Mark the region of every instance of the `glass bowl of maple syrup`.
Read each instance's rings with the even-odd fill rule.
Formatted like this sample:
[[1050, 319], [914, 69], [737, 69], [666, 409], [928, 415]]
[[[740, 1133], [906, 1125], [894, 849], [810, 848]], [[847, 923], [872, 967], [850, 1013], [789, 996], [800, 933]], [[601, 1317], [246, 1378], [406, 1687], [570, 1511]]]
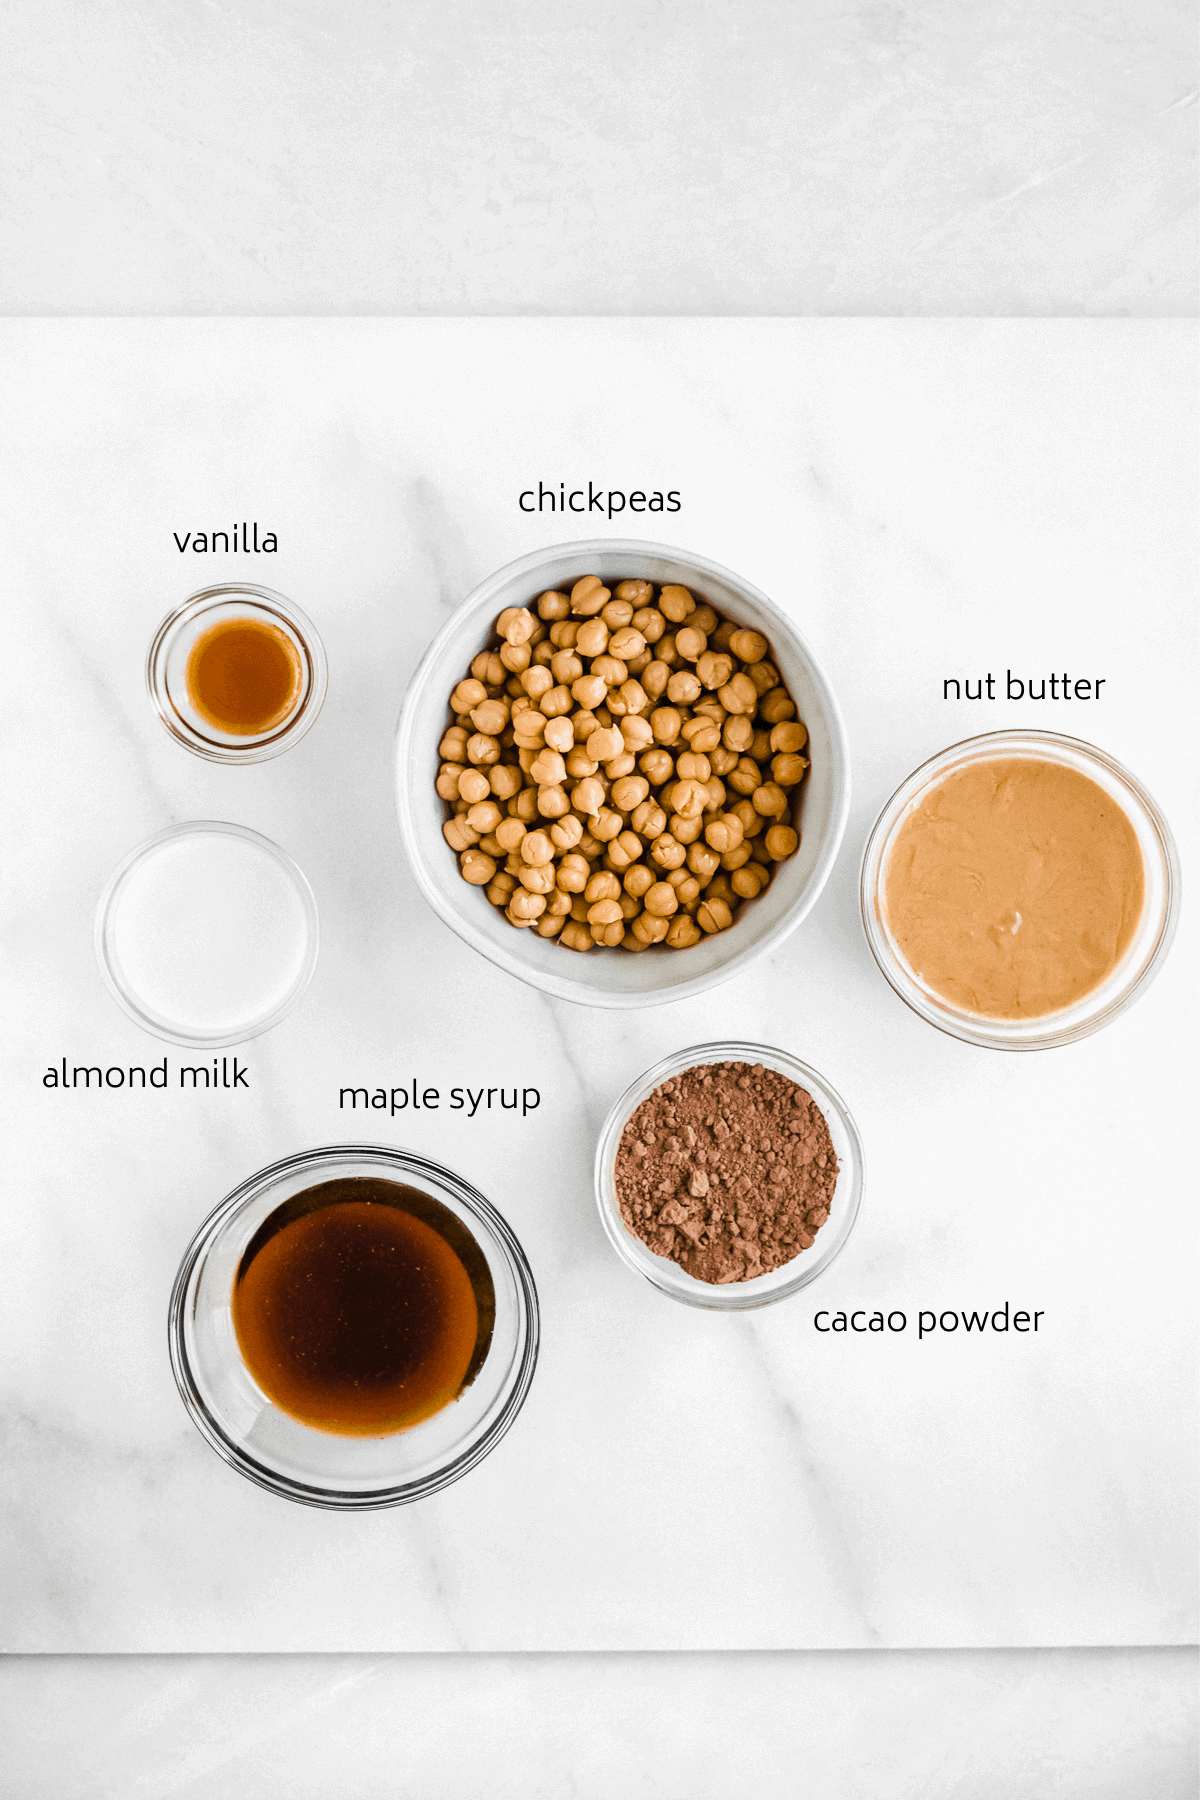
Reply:
[[463, 1476], [494, 1448], [516, 1418], [534, 1377], [539, 1337], [537, 1293], [528, 1262], [511, 1228], [489, 1201], [455, 1173], [411, 1152], [382, 1146], [342, 1145], [307, 1151], [268, 1166], [230, 1193], [201, 1225], [184, 1256], [170, 1300], [169, 1337], [174, 1377], [191, 1418], [217, 1455], [254, 1483], [286, 1499], [334, 1510], [374, 1510], [422, 1499]]
[[314, 625], [292, 601], [268, 588], [237, 584], [206, 588], [194, 594], [162, 621], [153, 639], [147, 661], [147, 687], [157, 714], [173, 737], [198, 756], [222, 763], [255, 763], [281, 754], [312, 728], [328, 689], [325, 651]]

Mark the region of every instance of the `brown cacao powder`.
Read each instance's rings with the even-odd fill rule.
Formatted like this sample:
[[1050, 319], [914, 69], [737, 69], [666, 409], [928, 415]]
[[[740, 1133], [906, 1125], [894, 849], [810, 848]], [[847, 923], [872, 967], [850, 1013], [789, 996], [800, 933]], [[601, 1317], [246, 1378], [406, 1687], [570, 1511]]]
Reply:
[[754, 1279], [808, 1250], [827, 1218], [839, 1168], [826, 1120], [810, 1095], [791, 1079], [760, 1064], [727, 1062], [696, 1066], [661, 1084], [632, 1114], [623, 1131], [615, 1163], [615, 1184], [620, 1213], [627, 1227], [656, 1254], [672, 1259], [697, 1280], [718, 1284]]

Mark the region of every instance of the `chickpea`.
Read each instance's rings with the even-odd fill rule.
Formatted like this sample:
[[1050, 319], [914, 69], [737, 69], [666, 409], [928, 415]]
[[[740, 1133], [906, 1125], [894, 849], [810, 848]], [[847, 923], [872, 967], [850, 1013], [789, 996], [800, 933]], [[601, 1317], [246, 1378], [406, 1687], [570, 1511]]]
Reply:
[[559, 852], [569, 852], [575, 849], [579, 843], [583, 834], [582, 822], [574, 814], [568, 814], [553, 823], [550, 828], [550, 838]]
[[761, 661], [767, 654], [769, 647], [767, 639], [760, 633], [751, 629], [736, 629], [730, 634], [729, 647], [735, 656], [744, 663], [753, 664]]
[[599, 765], [590, 758], [584, 745], [577, 745], [566, 755], [565, 764], [568, 775], [573, 780], [579, 780], [597, 773]]
[[487, 897], [492, 904], [499, 907], [505, 907], [517, 885], [515, 878], [505, 872], [498, 872], [486, 891]]
[[572, 804], [576, 811], [589, 817], [597, 815], [606, 797], [605, 785], [599, 778], [593, 775], [578, 781], [572, 790], [571, 797]]
[[511, 853], [518, 850], [526, 834], [527, 827], [519, 818], [509, 817], [502, 821], [495, 829], [495, 835], [505, 851]]
[[766, 764], [770, 758], [769, 732], [763, 729], [756, 729], [754, 733], [748, 753], [749, 757], [761, 766]]
[[623, 737], [619, 729], [613, 727], [607, 730], [601, 728], [593, 732], [587, 740], [587, 752], [589, 757], [597, 763], [604, 762], [622, 754], [625, 748]]
[[598, 577], [591, 575], [582, 578], [573, 585], [571, 592], [571, 610], [575, 615], [593, 616], [601, 611], [603, 607], [611, 597], [610, 590], [604, 586]]
[[592, 925], [602, 925], [611, 924], [624, 919], [619, 902], [615, 896], [605, 896], [590, 902], [588, 914], [588, 923]]
[[690, 871], [702, 881], [707, 882], [715, 873], [720, 864], [720, 859], [717, 853], [705, 843], [698, 840], [688, 847], [686, 862]]
[[655, 645], [664, 634], [666, 629], [666, 621], [662, 613], [652, 605], [645, 605], [636, 610], [632, 617], [632, 624], [641, 634], [646, 645]]
[[604, 765], [606, 775], [610, 781], [614, 782], [621, 778], [631, 775], [636, 765], [635, 758], [630, 754], [626, 752], [608, 760]]
[[660, 786], [671, 780], [674, 770], [674, 759], [666, 748], [656, 747], [645, 752], [640, 758], [637, 765], [647, 777], [653, 785]]
[[745, 838], [754, 838], [766, 828], [765, 816], [759, 814], [749, 798], [743, 797], [728, 809], [728, 816], [736, 817], [741, 821]]
[[543, 734], [545, 743], [564, 757], [574, 746], [574, 726], [569, 718], [557, 716], [548, 718]]
[[737, 765], [739, 759], [737, 753], [727, 749], [723, 745], [719, 745], [708, 752], [713, 773], [722, 778], [729, 774]]
[[676, 771], [679, 778], [706, 782], [711, 774], [711, 767], [708, 757], [702, 753], [686, 752], [677, 757]]
[[649, 840], [656, 839], [666, 830], [667, 818], [665, 811], [655, 800], [648, 798], [633, 809], [630, 822], [633, 830], [641, 838]]
[[765, 846], [768, 854], [773, 860], [780, 861], [790, 858], [798, 849], [800, 840], [799, 835], [792, 827], [780, 824], [776, 824], [769, 829], [766, 835]]
[[537, 601], [537, 609], [540, 618], [546, 621], [556, 621], [565, 619], [570, 609], [570, 603], [567, 595], [555, 590], [551, 590], [542, 594]]
[[668, 833], [663, 833], [654, 841], [650, 851], [651, 860], [664, 870], [670, 870], [682, 866], [686, 857], [686, 847]]
[[584, 675], [571, 683], [571, 693], [581, 708], [588, 709], [598, 706], [602, 703], [607, 692], [607, 685], [598, 675]]
[[654, 875], [644, 863], [637, 862], [624, 875], [623, 886], [626, 892], [635, 899], [641, 899], [654, 883]]
[[557, 718], [561, 719], [571, 712], [573, 701], [569, 686], [558, 684], [543, 693], [538, 702], [539, 708], [548, 723]]
[[444, 734], [438, 747], [439, 756], [449, 762], [464, 762], [466, 758], [466, 747], [469, 733], [460, 725], [449, 727]]
[[494, 698], [486, 698], [471, 711], [470, 718], [476, 731], [488, 735], [499, 736], [510, 723], [510, 704], [506, 701]]
[[539, 816], [537, 802], [538, 797], [537, 790], [533, 788], [525, 788], [508, 804], [510, 809], [515, 809], [515, 815], [528, 825], [534, 823]]
[[745, 672], [754, 685], [760, 698], [779, 683], [779, 672], [770, 663], [760, 662], [747, 667]]
[[758, 705], [758, 695], [753, 683], [743, 672], [737, 672], [719, 691], [718, 697], [728, 713], [745, 715], [751, 718]]
[[729, 656], [720, 654], [709, 648], [699, 655], [696, 661], [696, 673], [705, 689], [715, 690], [727, 684], [731, 678], [734, 668], [733, 660]]
[[803, 723], [785, 721], [774, 725], [770, 734], [770, 747], [772, 752], [794, 754], [803, 750], [808, 740], [808, 731]]
[[552, 939], [560, 933], [564, 925], [564, 920], [561, 916], [553, 915], [547, 906], [547, 911], [536, 921], [533, 928], [536, 934], [544, 938]]
[[623, 812], [633, 812], [649, 795], [649, 782], [645, 777], [627, 774], [614, 782], [610, 797], [617, 809]]
[[586, 899], [591, 903], [606, 899], [616, 899], [621, 891], [621, 885], [616, 875], [606, 870], [596, 872], [590, 875], [583, 891]]
[[562, 891], [573, 894], [584, 892], [591, 873], [590, 866], [586, 858], [578, 854], [566, 854], [558, 865], [557, 884]]
[[793, 718], [795, 711], [795, 703], [784, 687], [776, 687], [767, 692], [762, 699], [759, 708], [762, 718], [772, 725]]
[[698, 818], [707, 808], [707, 791], [703, 782], [695, 779], [684, 779], [676, 781], [667, 799], [675, 811], [686, 819]]
[[634, 936], [645, 944], [650, 945], [661, 942], [667, 937], [669, 929], [669, 921], [667, 917], [643, 911], [634, 922], [631, 929]]
[[461, 793], [461, 782], [464, 771], [461, 765], [448, 763], [440, 767], [435, 786], [439, 797], [448, 802], [452, 802], [458, 799]]
[[512, 644], [525, 644], [534, 636], [535, 620], [527, 608], [510, 608], [503, 609], [497, 619], [496, 629], [501, 638]]
[[744, 839], [744, 824], [735, 812], [716, 816], [706, 827], [704, 834], [707, 845], [720, 856], [737, 848]]
[[547, 902], [544, 895], [530, 892], [523, 888], [513, 892], [509, 905], [509, 911], [519, 918], [531, 921], [539, 917], [545, 911]]
[[732, 872], [740, 868], [750, 860], [755, 848], [748, 840], [744, 840], [733, 849], [723, 854], [720, 859], [720, 866], [727, 872]]
[[754, 899], [768, 883], [769, 878], [765, 869], [759, 864], [750, 861], [747, 865], [738, 868], [731, 874], [731, 885], [735, 893], [741, 898]]
[[626, 750], [635, 756], [653, 742], [653, 729], [648, 719], [640, 716], [628, 716], [621, 720], [620, 727]]
[[578, 845], [578, 852], [591, 862], [601, 854], [604, 847], [599, 838], [593, 836], [591, 832], [585, 829]]
[[463, 852], [460, 858], [460, 870], [464, 879], [473, 886], [487, 886], [496, 874], [496, 865], [494, 859], [474, 848]]
[[807, 759], [795, 754], [781, 752], [772, 759], [771, 770], [774, 781], [781, 787], [795, 786], [801, 781], [808, 767]]
[[563, 756], [551, 748], [543, 748], [531, 763], [528, 772], [533, 781], [541, 785], [547, 785], [559, 783], [566, 779], [567, 771]]
[[564, 925], [559, 940], [563, 945], [572, 950], [584, 952], [592, 948], [595, 941], [586, 925], [573, 922]]
[[607, 853], [615, 869], [623, 870], [636, 863], [640, 856], [643, 848], [640, 837], [632, 830], [624, 830], [609, 845]]
[[668, 946], [674, 949], [690, 948], [699, 943], [702, 935], [691, 918], [685, 913], [681, 913], [671, 921], [666, 940]]
[[712, 934], [728, 928], [732, 923], [732, 912], [726, 901], [719, 897], [708, 897], [701, 905], [696, 916], [696, 921], [702, 931]]
[[725, 720], [722, 730], [722, 742], [726, 748], [741, 754], [748, 750], [754, 735], [754, 727], [751, 719], [744, 715], [732, 715]]
[[702, 689], [698, 677], [689, 670], [677, 671], [671, 675], [667, 685], [667, 698], [678, 705], [690, 705], [700, 696]]
[[564, 817], [570, 810], [570, 802], [563, 787], [555, 783], [539, 786], [537, 793], [537, 811], [541, 817], [552, 820]]
[[518, 877], [519, 884], [525, 891], [546, 896], [554, 890], [556, 882], [554, 868], [548, 864], [543, 866], [526, 866], [522, 868]]
[[625, 934], [625, 926], [623, 916], [620, 920], [599, 924], [590, 924], [589, 927], [595, 940], [600, 944], [611, 947], [618, 945], [623, 941]]
[[655, 709], [650, 715], [649, 722], [656, 742], [665, 745], [676, 743], [679, 739], [683, 722], [682, 716], [676, 708], [668, 706]]
[[655, 657], [640, 674], [640, 682], [652, 702], [660, 697], [665, 690], [670, 677], [671, 671], [666, 662]]
[[675, 813], [668, 819], [668, 830], [675, 838], [677, 842], [685, 846], [689, 846], [700, 839], [704, 826], [703, 816], [687, 818]]
[[[521, 675], [520, 679], [522, 688], [527, 695], [536, 702], [554, 686], [554, 678], [549, 668], [541, 665], [533, 665]], [[500, 704], [497, 702], [484, 702], [485, 706]], [[478, 725], [479, 721], [473, 718], [473, 722]]]
[[668, 918], [677, 910], [679, 902], [674, 888], [667, 881], [659, 881], [649, 888], [643, 898], [645, 910], [653, 916]]
[[486, 688], [481, 681], [473, 678], [458, 682], [450, 697], [451, 708], [456, 714], [465, 715], [488, 698]]
[[768, 782], [756, 789], [751, 796], [755, 810], [767, 818], [779, 819], [786, 816], [788, 809], [788, 800], [783, 790], [775, 782]]
[[603, 806], [591, 822], [592, 835], [602, 844], [606, 844], [618, 837], [625, 826], [625, 822], [620, 814]]
[[610, 709], [614, 709], [619, 698], [624, 716], [645, 714], [650, 710], [651, 700], [639, 680], [631, 678], [623, 682], [615, 693], [610, 693], [608, 701]]
[[503, 816], [499, 807], [491, 800], [484, 800], [471, 806], [466, 815], [468, 824], [482, 836], [494, 830], [501, 821]]
[[641, 632], [631, 625], [627, 624], [612, 634], [608, 647], [608, 652], [611, 656], [627, 661], [642, 654], [646, 648], [646, 641]]
[[499, 653], [502, 663], [512, 674], [519, 675], [529, 667], [532, 659], [532, 650], [528, 643], [513, 644], [506, 641], [501, 646]]
[[757, 763], [747, 757], [742, 757], [728, 776], [728, 784], [737, 794], [749, 796], [762, 784], [762, 775]]
[[508, 675], [495, 651], [484, 651], [474, 658], [470, 666], [471, 675], [486, 686], [503, 687]]
[[724, 808], [727, 795], [725, 783], [717, 776], [711, 775], [705, 785], [708, 797], [705, 808], [705, 812], [719, 812]]
[[[493, 765], [488, 772], [488, 780], [491, 791], [498, 801], [506, 801], [512, 798], [520, 791], [522, 784], [520, 768], [509, 764], [499, 763]], [[480, 771], [468, 771], [473, 775]], [[460, 780], [460, 793], [463, 786]]]
[[519, 849], [523, 863], [533, 866], [547, 866], [552, 862], [554, 853], [553, 845], [546, 831], [540, 829], [527, 833], [521, 841]]
[[608, 627], [600, 617], [590, 618], [579, 629], [575, 642], [574, 648], [578, 656], [592, 658], [602, 655], [608, 648], [610, 633]]
[[695, 611], [695, 602], [690, 592], [683, 586], [668, 584], [661, 588], [659, 598], [659, 608], [666, 618], [675, 623], [679, 623]]
[[443, 824], [443, 835], [450, 846], [457, 854], [472, 848], [478, 843], [481, 834], [477, 832], [461, 817], [456, 816]]
[[544, 740], [544, 730], [548, 721], [542, 713], [532, 706], [513, 716], [513, 726], [515, 741], [519, 746], [538, 748]]
[[569, 689], [574, 681], [582, 676], [584, 672], [583, 662], [573, 649], [563, 648], [557, 650], [551, 658], [550, 668], [556, 682], [566, 685]]
[[564, 919], [570, 916], [571, 902], [571, 896], [556, 886], [547, 896], [547, 914], [556, 915]]
[[493, 833], [486, 833], [480, 839], [477, 849], [497, 862], [504, 860], [505, 855], [503, 847]]

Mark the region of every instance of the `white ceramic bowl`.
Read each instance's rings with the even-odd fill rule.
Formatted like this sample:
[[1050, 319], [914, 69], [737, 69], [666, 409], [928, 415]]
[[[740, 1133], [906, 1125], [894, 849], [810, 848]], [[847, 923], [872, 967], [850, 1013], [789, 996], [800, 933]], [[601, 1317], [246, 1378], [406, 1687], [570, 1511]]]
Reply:
[[[466, 941], [505, 971], [558, 998], [605, 1007], [634, 1007], [693, 996], [727, 979], [757, 956], [781, 943], [813, 906], [833, 866], [845, 827], [850, 797], [849, 755], [844, 726], [827, 678], [805, 640], [784, 613], [760, 591], [717, 563], [680, 549], [636, 540], [587, 540], [544, 549], [506, 565], [477, 587], [436, 636], [412, 678], [400, 717], [395, 746], [396, 799], [401, 836], [422, 892], [432, 908]], [[445, 808], [436, 792], [437, 746], [449, 722], [449, 693], [487, 642], [497, 616], [504, 607], [530, 604], [540, 594], [591, 573], [609, 583], [633, 577], [682, 584], [739, 624], [760, 630], [770, 639], [773, 657], [809, 731], [811, 768], [801, 789], [796, 818], [802, 837], [798, 853], [779, 868], [767, 892], [746, 905], [732, 927], [683, 952], [652, 950], [637, 956], [615, 949], [576, 954], [530, 931], [515, 930], [478, 890], [464, 882], [442, 834]]]

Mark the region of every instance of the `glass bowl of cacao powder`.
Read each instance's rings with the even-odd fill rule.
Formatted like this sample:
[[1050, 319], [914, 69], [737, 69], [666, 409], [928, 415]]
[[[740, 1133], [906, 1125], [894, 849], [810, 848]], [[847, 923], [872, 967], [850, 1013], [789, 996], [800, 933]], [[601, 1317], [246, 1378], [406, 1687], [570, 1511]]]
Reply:
[[596, 1197], [604, 1229], [623, 1262], [669, 1297], [702, 1308], [742, 1311], [770, 1304], [802, 1289], [826, 1270], [849, 1238], [861, 1203], [864, 1155], [857, 1127], [841, 1096], [818, 1072], [784, 1050], [753, 1043], [719, 1042], [682, 1049], [651, 1067], [617, 1100], [600, 1135], [595, 1164]]

